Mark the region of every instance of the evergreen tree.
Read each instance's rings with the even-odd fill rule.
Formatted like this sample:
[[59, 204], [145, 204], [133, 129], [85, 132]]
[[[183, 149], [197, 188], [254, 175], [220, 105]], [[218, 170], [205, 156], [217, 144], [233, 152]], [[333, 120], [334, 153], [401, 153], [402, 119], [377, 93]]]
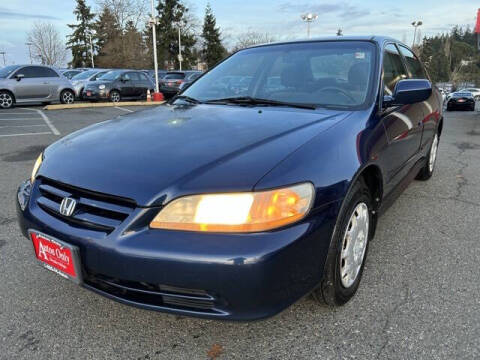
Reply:
[[207, 4], [204, 21], [203, 28], [202, 36], [204, 41], [202, 52], [204, 61], [207, 63], [208, 68], [213, 67], [217, 63], [224, 58], [227, 52], [223, 45], [222, 46], [220, 29], [216, 25], [216, 19], [209, 4]]
[[188, 19], [189, 9], [179, 0], [159, 0], [157, 8], [159, 16], [159, 24], [156, 29], [157, 31], [157, 41], [158, 61], [160, 69], [167, 63], [178, 69], [179, 65], [178, 57], [179, 53], [178, 30], [178, 24], [182, 23], [181, 34], [183, 64], [183, 68], [188, 68], [192, 66], [196, 63], [196, 58], [194, 54], [194, 47], [196, 43], [196, 39], [190, 28], [191, 25]]
[[104, 6], [97, 20], [94, 25], [97, 41], [97, 52], [96, 63], [101, 67], [110, 67], [111, 57], [116, 55], [114, 49], [112, 49], [111, 44], [121, 34], [121, 30], [112, 12], [109, 7]]
[[68, 35], [67, 48], [71, 49], [72, 55], [72, 60], [69, 64], [73, 67], [85, 67], [90, 65], [89, 55], [90, 57], [90, 37], [87, 35], [91, 34], [93, 39], [93, 25], [92, 21], [95, 16], [91, 11], [90, 7], [86, 5], [85, 0], [77, 0], [77, 5], [74, 11], [78, 22], [77, 24], [67, 24], [73, 31], [71, 35]]

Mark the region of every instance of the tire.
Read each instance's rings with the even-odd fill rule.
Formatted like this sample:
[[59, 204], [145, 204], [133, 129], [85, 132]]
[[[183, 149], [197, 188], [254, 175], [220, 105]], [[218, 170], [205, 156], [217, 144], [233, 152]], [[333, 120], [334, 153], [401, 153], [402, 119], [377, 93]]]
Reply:
[[[361, 280], [370, 241], [373, 237], [375, 225], [375, 219], [373, 213], [372, 197], [364, 182], [362, 178], [355, 183], [345, 199], [344, 205], [339, 215], [332, 239], [324, 270], [323, 278], [319, 287], [314, 292], [315, 298], [331, 306], [340, 306], [345, 304], [355, 295]], [[347, 235], [353, 231], [354, 226], [358, 226], [356, 239]], [[348, 271], [348, 264], [353, 265], [352, 270]], [[353, 225], [354, 220], [357, 225]]]
[[13, 94], [8, 91], [0, 91], [0, 108], [3, 109], [8, 109], [13, 107], [15, 102], [15, 100]]
[[116, 103], [121, 101], [121, 97], [119, 92], [116, 90], [112, 90], [109, 95], [109, 97], [110, 101]]
[[60, 102], [63, 104], [73, 104], [75, 100], [75, 95], [73, 91], [69, 90], [63, 90], [60, 95]]
[[432, 177], [435, 167], [438, 149], [439, 139], [438, 133], [436, 133], [433, 140], [429, 151], [427, 157], [427, 161], [422, 169], [421, 169], [416, 177], [416, 180], [426, 181]]

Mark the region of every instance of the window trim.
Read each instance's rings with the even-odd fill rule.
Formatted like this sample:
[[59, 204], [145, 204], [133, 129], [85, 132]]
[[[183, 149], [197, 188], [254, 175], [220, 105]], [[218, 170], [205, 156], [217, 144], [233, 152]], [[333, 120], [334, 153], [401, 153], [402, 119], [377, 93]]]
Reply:
[[401, 59], [405, 72], [406, 73], [408, 78], [410, 78], [408, 69], [405, 63], [405, 60], [398, 47], [397, 43], [393, 41], [387, 41], [389, 42], [385, 42], [382, 48], [381, 69], [381, 85], [380, 89], [381, 93], [380, 100], [380, 109], [384, 108], [383, 107], [383, 99], [385, 95], [385, 90], [384, 69], [384, 62], [385, 58], [386, 48], [389, 45], [393, 45], [397, 50]]

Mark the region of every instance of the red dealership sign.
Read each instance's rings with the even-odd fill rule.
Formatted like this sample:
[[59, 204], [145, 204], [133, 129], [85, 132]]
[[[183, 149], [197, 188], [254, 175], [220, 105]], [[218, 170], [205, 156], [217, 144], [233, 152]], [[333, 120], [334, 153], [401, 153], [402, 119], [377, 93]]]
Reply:
[[480, 9], [478, 9], [477, 18], [477, 20], [475, 28], [475, 33], [480, 34]]

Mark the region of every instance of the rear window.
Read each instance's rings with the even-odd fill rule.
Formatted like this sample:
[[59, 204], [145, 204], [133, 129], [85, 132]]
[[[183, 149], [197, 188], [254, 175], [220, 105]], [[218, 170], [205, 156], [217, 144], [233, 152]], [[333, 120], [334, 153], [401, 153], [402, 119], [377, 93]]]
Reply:
[[183, 73], [167, 73], [164, 78], [165, 79], [183, 79], [185, 78], [185, 74]]

